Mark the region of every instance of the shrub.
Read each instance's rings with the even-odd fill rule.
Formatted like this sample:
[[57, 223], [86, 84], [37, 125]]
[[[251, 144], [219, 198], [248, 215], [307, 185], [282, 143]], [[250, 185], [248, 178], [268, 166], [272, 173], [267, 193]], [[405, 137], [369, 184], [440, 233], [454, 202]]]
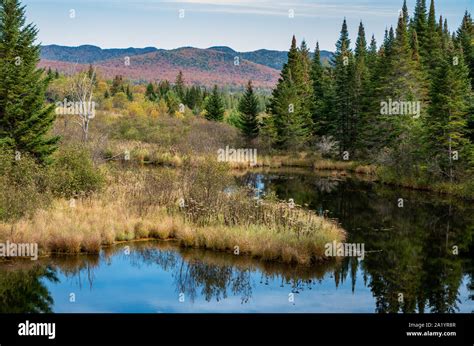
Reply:
[[0, 188], [2, 192], [0, 195], [0, 220], [9, 221], [14, 221], [25, 215], [30, 215], [39, 208], [49, 206], [52, 200], [48, 187], [49, 183], [47, 169], [39, 164], [30, 156], [23, 154], [15, 160], [15, 155], [12, 150], [2, 149], [0, 155]]
[[93, 192], [98, 191], [102, 188], [105, 182], [104, 176], [100, 170], [95, 167], [89, 154], [86, 150], [69, 147], [61, 150], [56, 156], [50, 172], [52, 183], [52, 187], [53, 191], [56, 195], [68, 198], [79, 195], [87, 196]]

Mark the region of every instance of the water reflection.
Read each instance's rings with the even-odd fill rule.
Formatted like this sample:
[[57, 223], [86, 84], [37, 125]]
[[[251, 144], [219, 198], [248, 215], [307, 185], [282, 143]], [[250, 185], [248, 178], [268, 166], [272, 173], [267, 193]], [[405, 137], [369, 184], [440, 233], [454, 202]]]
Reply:
[[[273, 191], [282, 199], [294, 198], [298, 204], [306, 204], [316, 210], [328, 210], [330, 217], [337, 218], [349, 233], [348, 242], [365, 243], [365, 248], [368, 253], [362, 262], [354, 258], [346, 258], [342, 263], [335, 278], [339, 280], [346, 280], [349, 276], [354, 290], [358, 266], [362, 269], [363, 275], [376, 300], [375, 312], [436, 312], [447, 313], [459, 311], [460, 291], [464, 275], [470, 276], [470, 282], [467, 288], [471, 292], [468, 299], [473, 299], [472, 290], [474, 286], [473, 261], [474, 205], [470, 203], [449, 197], [394, 188], [350, 178], [332, 177], [319, 177], [309, 174], [300, 174], [297, 180], [293, 174], [269, 173], [271, 174], [249, 174], [242, 178], [249, 185], [254, 179], [264, 184], [267, 192]], [[399, 207], [399, 198], [403, 198], [403, 208]]]
[[[348, 258], [310, 267], [293, 266], [259, 261], [248, 257], [194, 249], [183, 249], [170, 242], [139, 242], [106, 248], [97, 256], [71, 256], [42, 259], [36, 263], [26, 261], [0, 264], [0, 312], [109, 311], [148, 312], [152, 311], [179, 312], [219, 311], [221, 306], [228, 306], [227, 311], [283, 312], [287, 311], [340, 312], [362, 311], [384, 313], [409, 312], [435, 312], [450, 313], [467, 310], [474, 306], [474, 249], [473, 245], [474, 223], [474, 205], [454, 199], [393, 188], [331, 174], [319, 176], [305, 172], [292, 173], [270, 172], [265, 174], [248, 174], [239, 178], [241, 184], [251, 184], [261, 194], [274, 193], [282, 199], [294, 198], [295, 202], [336, 218], [349, 233], [348, 242], [365, 243], [366, 254], [363, 260]], [[80, 297], [75, 305], [69, 305], [68, 296], [71, 291], [78, 292]], [[301, 304], [288, 305], [289, 292], [296, 294]], [[180, 293], [186, 297], [186, 304], [181, 304], [178, 300]], [[403, 197], [403, 209], [398, 206], [398, 199]], [[238, 306], [231, 304], [236, 299]]]
[[50, 267], [38, 266], [22, 268], [21, 263], [12, 268], [5, 266], [0, 267], [0, 313], [45, 313], [52, 312], [53, 300], [49, 291], [41, 280], [43, 278], [57, 283], [57, 278], [54, 271]]

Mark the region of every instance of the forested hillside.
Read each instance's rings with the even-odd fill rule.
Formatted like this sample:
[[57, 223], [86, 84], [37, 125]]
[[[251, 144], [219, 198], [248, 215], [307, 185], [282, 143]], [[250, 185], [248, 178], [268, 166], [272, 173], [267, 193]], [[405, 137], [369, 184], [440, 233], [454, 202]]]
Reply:
[[424, 185], [434, 181], [466, 180], [474, 166], [474, 112], [471, 86], [474, 76], [474, 28], [471, 15], [466, 11], [460, 28], [453, 31], [443, 17], [436, 14], [434, 0], [427, 9], [426, 0], [419, 0], [411, 16], [405, 1], [396, 26], [386, 31], [384, 41], [378, 44], [373, 36], [367, 35], [362, 21], [359, 26], [356, 44], [350, 42], [348, 25], [344, 19], [336, 47], [336, 51], [330, 66], [323, 66], [318, 45], [314, 59], [310, 59], [309, 48], [304, 41], [298, 46], [294, 36], [292, 40], [288, 58], [268, 108], [270, 116], [265, 119], [262, 131], [269, 137], [276, 148], [291, 150], [312, 147], [323, 148], [326, 154], [344, 160], [364, 160], [384, 166], [388, 173], [387, 179], [403, 180], [405, 176]]

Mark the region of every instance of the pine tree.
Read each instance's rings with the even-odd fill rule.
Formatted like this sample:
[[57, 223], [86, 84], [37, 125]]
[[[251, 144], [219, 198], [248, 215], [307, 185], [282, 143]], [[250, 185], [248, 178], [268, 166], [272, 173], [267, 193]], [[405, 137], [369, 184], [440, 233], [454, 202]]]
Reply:
[[345, 151], [353, 151], [354, 147], [352, 130], [353, 126], [352, 102], [353, 90], [352, 80], [353, 72], [353, 55], [350, 46], [350, 41], [347, 26], [346, 19], [344, 19], [341, 30], [339, 39], [336, 45], [336, 51], [333, 57], [332, 63], [334, 67], [335, 81], [335, 103], [334, 107], [336, 114], [335, 125], [336, 123], [336, 131], [334, 135], [335, 139], [339, 142], [339, 149], [341, 154]]
[[205, 114], [206, 119], [214, 121], [222, 121], [224, 116], [224, 106], [221, 95], [218, 90], [217, 85], [215, 85], [211, 94], [208, 99], [205, 107], [206, 115]]
[[[379, 123], [379, 116], [381, 88], [383, 78], [387, 72], [387, 68], [384, 43], [377, 53], [377, 43], [373, 35], [371, 41], [367, 55], [367, 61], [368, 79], [365, 90], [365, 104], [367, 105], [364, 116], [361, 120], [360, 128], [360, 132], [358, 140], [358, 147], [363, 156], [371, 157], [373, 152], [378, 150], [378, 145], [384, 141], [382, 139], [385, 135]], [[388, 39], [388, 31], [386, 31], [386, 36], [385, 43]]]
[[298, 57], [297, 72], [294, 76], [294, 80], [296, 85], [298, 97], [301, 99], [301, 106], [297, 111], [297, 116], [299, 117], [304, 129], [304, 138], [301, 139], [305, 142], [309, 139], [313, 129], [312, 118], [312, 101], [313, 93], [311, 81], [311, 64], [310, 53], [305, 41], [303, 40], [298, 51]]
[[258, 102], [257, 98], [254, 93], [253, 87], [251, 81], [249, 81], [246, 90], [244, 94], [241, 98], [238, 107], [240, 114], [239, 126], [243, 134], [246, 138], [249, 141], [257, 137], [259, 132], [258, 122], [257, 118], [258, 114]]
[[474, 24], [470, 14], [466, 11], [463, 18], [461, 25], [457, 31], [457, 35], [456, 40], [461, 45], [465, 62], [468, 66], [471, 80], [471, 84], [474, 85]]
[[111, 91], [111, 95], [114, 96], [115, 96], [115, 94], [121, 91], [125, 92], [123, 88], [123, 77], [120, 75], [116, 75], [113, 80], [112, 82]]
[[325, 119], [324, 107], [325, 99], [325, 91], [323, 79], [324, 75], [324, 68], [321, 61], [321, 57], [320, 52], [319, 43], [317, 42], [313, 59], [311, 67], [311, 79], [313, 87], [312, 118], [313, 126], [314, 124], [313, 132], [315, 135], [322, 136], [326, 134], [327, 130], [326, 125], [327, 119]]
[[455, 57], [459, 57], [460, 53], [451, 42], [449, 45], [439, 66], [435, 72], [430, 92], [431, 102], [425, 122], [426, 133], [425, 138], [427, 145], [426, 152], [430, 154], [430, 160], [438, 162], [443, 173], [453, 180], [456, 161], [454, 157], [454, 152], [458, 152], [460, 162], [467, 161], [466, 158], [469, 154], [467, 150], [468, 140], [466, 139], [467, 125], [467, 120], [471, 96], [471, 87], [469, 81], [468, 69], [462, 57], [453, 63]]
[[411, 25], [414, 30], [416, 30], [421, 50], [421, 55], [423, 59], [427, 56], [428, 52], [426, 49], [427, 35], [426, 30], [427, 32], [427, 15], [426, 0], [417, 0], [415, 8], [414, 16]]
[[2, 0], [0, 4], [0, 136], [0, 144], [5, 145], [13, 150], [30, 154], [40, 162], [49, 162], [50, 155], [56, 150], [59, 137], [52, 137], [48, 135], [55, 119], [54, 105], [45, 106], [45, 95], [49, 79], [44, 77], [44, 71], [36, 68], [40, 58], [40, 47], [36, 44], [37, 28], [31, 24], [25, 26], [25, 8], [21, 6], [18, 0]]
[[[385, 70], [380, 81], [379, 88], [380, 99], [388, 103], [391, 100], [398, 102], [420, 102], [421, 110], [427, 97], [427, 87], [421, 67], [414, 53], [416, 50], [411, 49], [405, 19], [400, 14], [397, 26], [397, 34], [392, 49], [393, 58], [389, 59], [390, 63]], [[398, 142], [402, 136], [406, 138], [409, 133], [411, 128], [414, 128], [415, 114], [401, 114], [397, 115], [389, 114], [381, 114], [380, 119], [382, 121], [381, 128], [387, 133], [383, 146], [396, 147]]]
[[158, 93], [160, 97], [160, 98], [164, 98], [171, 88], [170, 83], [168, 80], [163, 80], [159, 82], [158, 87]]
[[154, 87], [152, 83], [150, 83], [152, 82], [148, 83], [147, 88], [146, 86], [145, 96], [148, 100], [152, 101], [156, 101], [157, 99], [157, 95], [156, 95]]
[[180, 70], [176, 78], [174, 89], [181, 101], [184, 101], [185, 95], [185, 83], [182, 71]]
[[[466, 11], [463, 18], [462, 23], [460, 27], [457, 31], [457, 35], [455, 41], [462, 50], [463, 59], [468, 68], [471, 82], [471, 86], [474, 86], [474, 24], [470, 14]], [[469, 114], [468, 121], [468, 136], [473, 144], [474, 142], [474, 102], [472, 102]]]
[[[436, 22], [435, 7], [434, 0], [431, 0], [428, 18], [426, 34], [426, 41], [424, 44], [423, 48], [425, 51], [424, 59], [423, 63], [425, 68], [429, 71], [433, 71], [435, 69], [441, 58], [441, 37], [439, 34], [438, 27]], [[428, 76], [432, 75], [428, 73]]]
[[127, 84], [126, 91], [125, 91], [128, 101], [133, 101], [134, 97], [133, 99], [133, 94], [130, 89], [130, 86], [128, 85]]
[[273, 91], [268, 109], [271, 115], [267, 125], [274, 128], [270, 131], [276, 135], [275, 142], [278, 148], [297, 148], [302, 146], [307, 143], [311, 127], [311, 117], [312, 95], [309, 72], [310, 68], [310, 63], [309, 54], [305, 43], [298, 49], [295, 36], [293, 36], [291, 46], [288, 55], [288, 61], [284, 65], [277, 86]]
[[367, 44], [364, 27], [362, 22], [360, 22], [354, 55], [355, 57], [355, 62], [352, 79], [353, 79], [352, 114], [351, 125], [351, 140], [355, 145], [354, 149], [358, 150], [365, 149], [364, 141], [360, 134], [367, 121], [367, 114], [369, 110], [370, 104], [369, 98], [371, 93], [369, 89], [371, 85], [369, 75], [367, 64], [368, 57]]
[[410, 22], [408, 9], [407, 5], [406, 0], [404, 0], [402, 8], [402, 12], [403, 18], [404, 18], [407, 25], [409, 25]]

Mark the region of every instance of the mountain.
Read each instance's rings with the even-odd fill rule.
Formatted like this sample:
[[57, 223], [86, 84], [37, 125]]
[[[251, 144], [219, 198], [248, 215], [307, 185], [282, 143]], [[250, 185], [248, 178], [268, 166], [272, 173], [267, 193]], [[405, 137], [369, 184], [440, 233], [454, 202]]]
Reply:
[[[283, 64], [287, 62], [288, 51], [281, 51], [262, 49], [254, 51], [248, 52], [238, 52], [229, 47], [223, 46], [218, 46], [207, 48], [210, 49], [233, 54], [249, 61], [276, 69], [281, 71]], [[323, 63], [327, 62], [332, 57], [333, 53], [328, 51], [322, 50], [321, 53], [321, 59]], [[313, 53], [310, 53], [311, 58], [313, 57]]]
[[[168, 50], [149, 47], [144, 48], [106, 49], [90, 45], [71, 47], [51, 45], [41, 47], [41, 67], [50, 67], [66, 73], [87, 69], [89, 64], [93, 64], [101, 74], [108, 78], [113, 78], [116, 74], [135, 80], [151, 81], [167, 79], [173, 82], [180, 69], [183, 73], [186, 81], [191, 84], [212, 86], [212, 85], [240, 87], [251, 79], [256, 87], [271, 88], [276, 84], [279, 76], [279, 71], [287, 59], [287, 52], [261, 49], [253, 52], [238, 52], [229, 47], [220, 46], [204, 49], [189, 47]], [[323, 51], [322, 60], [327, 59], [332, 53]], [[235, 64], [235, 57], [239, 57], [239, 63]]]
[[[127, 78], [144, 81], [168, 80], [174, 81], [178, 72], [182, 71], [186, 82], [190, 84], [211, 86], [215, 85], [239, 88], [246, 84], [251, 79], [256, 87], [267, 88], [273, 87], [279, 78], [279, 71], [241, 58], [239, 64], [235, 66], [234, 59], [235, 55], [214, 50], [187, 47], [172, 50], [161, 49], [149, 53], [129, 56], [128, 65], [122, 54], [118, 54], [119, 57], [113, 59], [94, 61], [93, 65], [98, 68], [99, 73], [107, 78], [112, 78], [116, 75], [121, 75]], [[66, 73], [72, 73], [87, 69], [89, 65], [74, 62], [42, 59], [39, 67], [57, 69]], [[92, 61], [82, 58], [78, 61]]]
[[57, 61], [70, 62], [84, 64], [96, 63], [96, 62], [120, 57], [140, 55], [156, 51], [158, 49], [153, 47], [139, 48], [113, 49], [103, 49], [99, 47], [91, 45], [84, 45], [76, 47], [72, 47], [55, 45], [48, 45], [44, 46], [41, 46], [41, 59]]

